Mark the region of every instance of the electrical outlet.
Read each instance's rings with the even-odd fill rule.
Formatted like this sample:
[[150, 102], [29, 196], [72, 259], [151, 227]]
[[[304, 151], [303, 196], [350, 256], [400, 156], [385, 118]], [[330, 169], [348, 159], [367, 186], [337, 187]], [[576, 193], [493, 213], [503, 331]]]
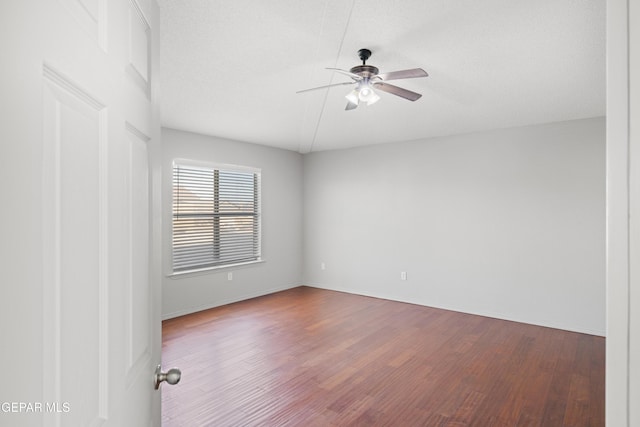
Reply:
[[320, 266], [321, 270], [325, 270], [326, 268], [326, 266], [324, 262], [321, 262]]
[[232, 281], [233, 279], [233, 272], [228, 272], [227, 276], [228, 280], [228, 281]]
[[407, 279], [407, 273], [403, 271], [403, 272], [400, 273], [400, 276], [401, 280], [406, 281]]

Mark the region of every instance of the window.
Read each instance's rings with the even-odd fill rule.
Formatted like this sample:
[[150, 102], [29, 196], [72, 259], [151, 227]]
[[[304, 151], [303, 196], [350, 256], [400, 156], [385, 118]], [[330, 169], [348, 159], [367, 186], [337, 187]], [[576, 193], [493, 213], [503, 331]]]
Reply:
[[173, 233], [172, 240], [174, 273], [255, 261], [260, 260], [260, 170], [232, 167], [202, 166], [185, 162], [175, 162], [173, 168]]

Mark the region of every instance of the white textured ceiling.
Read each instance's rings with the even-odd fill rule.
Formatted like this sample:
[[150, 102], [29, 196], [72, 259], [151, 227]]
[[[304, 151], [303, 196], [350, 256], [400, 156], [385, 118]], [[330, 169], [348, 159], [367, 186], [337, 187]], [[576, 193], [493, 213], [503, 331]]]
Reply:
[[[337, 149], [378, 143], [395, 142], [492, 129], [605, 115], [605, 0], [200, 0], [159, 0], [161, 11], [161, 105], [163, 126], [303, 152]], [[324, 69], [328, 67], [347, 69], [360, 63], [356, 51], [366, 47], [374, 52], [367, 62], [384, 72], [420, 67], [430, 73], [428, 78], [397, 80], [392, 83], [423, 94], [422, 98], [413, 103], [384, 92], [377, 104], [345, 112], [347, 86], [297, 94], [298, 90], [350, 80], [346, 77]]]

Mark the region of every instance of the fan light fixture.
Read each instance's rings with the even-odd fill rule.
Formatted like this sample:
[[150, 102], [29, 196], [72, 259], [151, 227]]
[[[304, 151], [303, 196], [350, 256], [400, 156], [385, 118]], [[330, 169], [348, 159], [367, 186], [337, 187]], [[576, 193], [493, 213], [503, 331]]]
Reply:
[[364, 102], [368, 106], [373, 104], [380, 100], [380, 96], [375, 92], [371, 86], [368, 81], [362, 81], [357, 88], [348, 93], [345, 97], [351, 104], [359, 105], [360, 102]]
[[358, 96], [360, 100], [367, 103], [367, 105], [371, 105], [378, 101], [380, 98], [371, 87], [367, 81], [361, 85]]
[[345, 98], [351, 103], [357, 105], [359, 104], [359, 94], [358, 89], [355, 89], [345, 96]]
[[359, 97], [361, 100], [365, 100], [369, 98], [373, 92], [368, 86], [364, 86], [366, 87], [361, 88], [359, 93]]

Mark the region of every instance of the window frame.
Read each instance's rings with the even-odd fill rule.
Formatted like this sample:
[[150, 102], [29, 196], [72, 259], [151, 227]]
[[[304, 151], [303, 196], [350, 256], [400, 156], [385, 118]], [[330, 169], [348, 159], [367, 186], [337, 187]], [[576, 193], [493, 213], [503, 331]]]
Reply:
[[[170, 206], [171, 217], [170, 226], [171, 230], [170, 249], [170, 277], [200, 273], [205, 273], [211, 271], [254, 264], [264, 262], [262, 255], [262, 199], [261, 195], [262, 187], [262, 170], [255, 167], [231, 164], [199, 161], [191, 159], [177, 158], [172, 161], [171, 174], [171, 189]], [[256, 220], [254, 239], [256, 242], [256, 258], [249, 260], [233, 260], [216, 264], [203, 264], [199, 266], [194, 266], [190, 268], [181, 268], [176, 270], [175, 266], [174, 257], [175, 250], [174, 243], [174, 221], [176, 216], [175, 207], [175, 169], [180, 166], [197, 168], [209, 170], [236, 173], [248, 173], [253, 174], [256, 180], [255, 197], [254, 199], [256, 207], [255, 222]], [[219, 204], [219, 199], [213, 203]], [[222, 215], [231, 217], [232, 215]]]

